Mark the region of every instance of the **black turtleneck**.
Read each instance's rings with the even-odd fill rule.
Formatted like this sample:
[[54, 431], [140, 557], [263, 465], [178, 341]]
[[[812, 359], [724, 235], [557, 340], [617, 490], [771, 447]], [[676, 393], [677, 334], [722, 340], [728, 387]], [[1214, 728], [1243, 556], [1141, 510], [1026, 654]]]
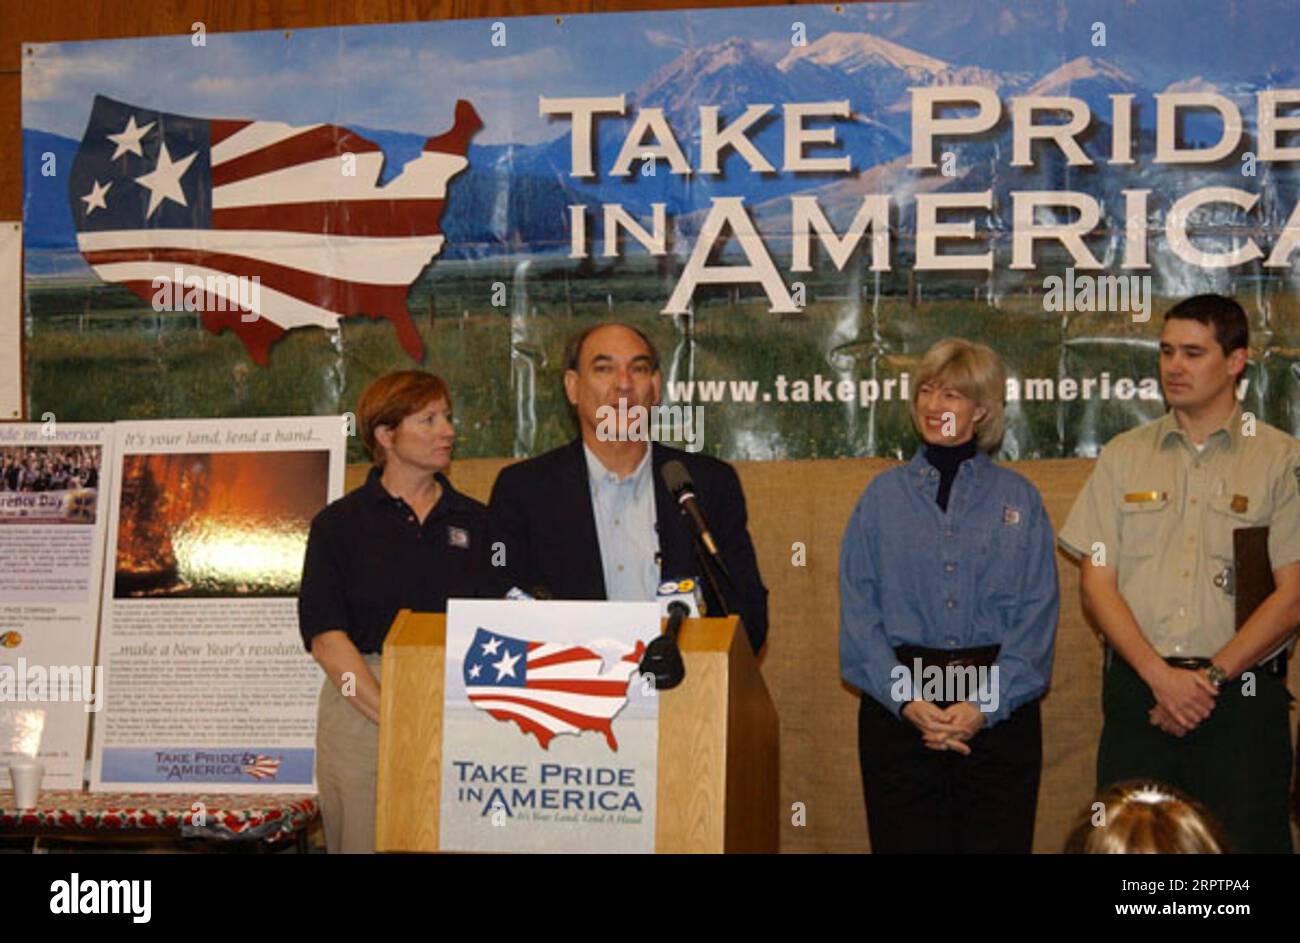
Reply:
[[940, 482], [936, 500], [941, 510], [946, 512], [951, 488], [959, 466], [962, 462], [974, 457], [977, 451], [977, 442], [973, 439], [959, 445], [943, 445], [927, 444], [924, 451], [925, 459], [940, 472]]

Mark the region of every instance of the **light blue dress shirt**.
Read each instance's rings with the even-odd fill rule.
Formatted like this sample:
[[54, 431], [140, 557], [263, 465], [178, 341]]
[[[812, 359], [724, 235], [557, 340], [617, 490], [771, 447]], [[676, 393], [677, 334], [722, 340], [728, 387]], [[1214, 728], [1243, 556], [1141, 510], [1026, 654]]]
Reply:
[[1018, 473], [996, 465], [982, 451], [958, 467], [945, 513], [936, 502], [940, 473], [927, 461], [921, 448], [910, 462], [877, 475], [859, 499], [843, 537], [840, 561], [840, 659], [843, 678], [898, 716], [904, 704], [891, 697], [891, 670], [899, 664], [893, 648], [905, 644], [937, 649], [959, 649], [999, 645], [999, 706], [985, 717], [989, 726], [1006, 719], [1014, 709], [1045, 693], [1050, 678], [1059, 604], [1059, 592], [1052, 527], [1037, 489]]
[[607, 599], [623, 601], [650, 601], [655, 600], [659, 581], [657, 521], [651, 457], [652, 449], [647, 447], [644, 458], [633, 472], [623, 478], [608, 470], [584, 443], [595, 521], [600, 548]]

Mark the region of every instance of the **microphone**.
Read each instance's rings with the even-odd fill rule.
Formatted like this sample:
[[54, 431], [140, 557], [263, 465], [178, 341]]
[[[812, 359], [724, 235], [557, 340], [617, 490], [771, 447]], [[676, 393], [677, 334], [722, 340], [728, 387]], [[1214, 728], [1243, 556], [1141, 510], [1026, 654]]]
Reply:
[[690, 524], [693, 534], [701, 543], [710, 556], [718, 559], [719, 553], [716, 542], [712, 536], [698, 504], [695, 488], [689, 472], [679, 460], [670, 460], [661, 467], [661, 477], [669, 492], [683, 510]]
[[727, 569], [699, 506], [694, 485], [689, 472], [679, 460], [671, 460], [663, 464], [660, 472], [663, 483], [681, 508], [692, 534], [704, 574], [719, 603], [721, 610], [720, 615], [727, 615], [732, 611], [717, 577], [718, 573], [733, 590], [735, 585]]
[[667, 604], [668, 614], [668, 623], [663, 634], [652, 640], [646, 648], [638, 668], [640, 672], [651, 676], [656, 690], [666, 690], [676, 687], [685, 678], [685, 669], [677, 639], [680, 632], [681, 623], [691, 613], [688, 604], [679, 599], [673, 599]]

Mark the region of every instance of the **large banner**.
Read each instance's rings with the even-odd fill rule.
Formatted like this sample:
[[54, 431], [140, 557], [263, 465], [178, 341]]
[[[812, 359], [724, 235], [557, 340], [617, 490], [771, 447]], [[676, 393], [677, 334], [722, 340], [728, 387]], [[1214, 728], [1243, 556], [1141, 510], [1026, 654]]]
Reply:
[[344, 424], [342, 417], [278, 418], [118, 423], [119, 467], [110, 493], [108, 559], [104, 582], [99, 660], [104, 676], [104, 708], [95, 726], [91, 788], [97, 790], [285, 792], [313, 792], [315, 709], [323, 674], [304, 649], [298, 629], [296, 601], [310, 521], [327, 503], [342, 495]]
[[1028, 3], [951, 0], [475, 20], [240, 34], [209, 34], [32, 46], [23, 57], [26, 315], [30, 409], [77, 420], [349, 412], [364, 384], [386, 370], [420, 364], [450, 380], [466, 455], [536, 454], [573, 434], [560, 382], [564, 338], [593, 321], [615, 317], [642, 327], [660, 346], [667, 401], [699, 408], [704, 451], [733, 459], [909, 454], [915, 443], [906, 406], [919, 353], [953, 333], [993, 344], [1009, 367], [1006, 458], [1092, 455], [1110, 435], [1162, 412], [1155, 353], [1163, 309], [1192, 292], [1235, 294], [1250, 312], [1254, 346], [1241, 397], [1257, 416], [1294, 432], [1300, 327], [1293, 272], [1300, 90], [1293, 49], [1300, 11], [1291, 0]]
[[0, 771], [16, 760], [34, 759], [43, 765], [45, 788], [82, 789], [90, 718], [102, 709], [105, 692], [103, 674], [94, 661], [107, 517], [106, 494], [114, 467], [114, 426], [51, 422], [0, 426]]

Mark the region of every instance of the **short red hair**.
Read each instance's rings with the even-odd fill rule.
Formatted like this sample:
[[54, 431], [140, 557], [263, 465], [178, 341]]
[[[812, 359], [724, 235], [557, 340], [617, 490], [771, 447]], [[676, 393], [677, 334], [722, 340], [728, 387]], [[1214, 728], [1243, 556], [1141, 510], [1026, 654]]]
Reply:
[[445, 381], [430, 372], [418, 370], [392, 372], [379, 377], [368, 385], [358, 399], [356, 410], [357, 427], [364, 447], [374, 464], [382, 467], [386, 460], [385, 449], [375, 436], [375, 429], [381, 426], [395, 428], [408, 416], [419, 411], [432, 402], [442, 398], [450, 409], [452, 405], [450, 394]]

